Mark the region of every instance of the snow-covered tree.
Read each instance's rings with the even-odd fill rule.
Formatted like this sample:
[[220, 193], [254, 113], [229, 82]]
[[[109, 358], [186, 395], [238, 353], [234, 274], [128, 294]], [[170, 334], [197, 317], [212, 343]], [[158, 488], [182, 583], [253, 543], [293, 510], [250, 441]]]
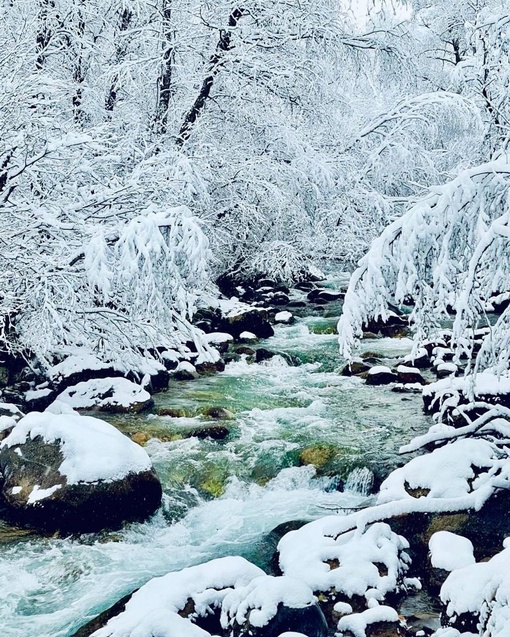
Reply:
[[[415, 327], [417, 342], [434, 337], [441, 329], [442, 323], [454, 313], [452, 344], [458, 356], [472, 358], [475, 330], [482, 325], [487, 325], [486, 313], [494, 296], [503, 301], [510, 293], [510, 164], [508, 156], [503, 155], [494, 161], [466, 171], [444, 186], [435, 188], [404, 215], [387, 227], [360, 262], [351, 279], [339, 325], [341, 352], [350, 358], [357, 340], [362, 334], [362, 325], [370, 319], [388, 319], [390, 302], [415, 304], [410, 320]], [[510, 309], [506, 308], [488, 334], [476, 359], [477, 368], [496, 367], [500, 372], [510, 367]]]

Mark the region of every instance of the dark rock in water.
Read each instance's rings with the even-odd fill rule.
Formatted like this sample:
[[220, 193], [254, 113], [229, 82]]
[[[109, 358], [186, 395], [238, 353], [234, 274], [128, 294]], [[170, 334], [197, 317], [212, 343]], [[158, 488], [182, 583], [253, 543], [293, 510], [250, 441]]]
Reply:
[[197, 372], [201, 374], [215, 374], [213, 373], [224, 371], [225, 367], [225, 362], [222, 358], [214, 362], [206, 361], [208, 362], [197, 363], [194, 365]]
[[316, 287], [315, 282], [307, 280], [309, 281], [303, 281], [296, 283], [294, 287], [299, 290], [306, 291], [310, 291], [317, 288]]
[[210, 438], [214, 440], [224, 440], [229, 436], [230, 432], [228, 428], [223, 426], [217, 425], [210, 425], [206, 426], [192, 430], [186, 437], [194, 437], [202, 439]]
[[313, 303], [328, 303], [334, 301], [340, 300], [345, 296], [344, 293], [338, 292], [333, 292], [326, 289], [317, 288], [310, 291], [307, 296], [308, 300]]
[[263, 278], [257, 281], [257, 289], [264, 288], [264, 287], [269, 288], [275, 288], [277, 287], [277, 283], [273, 280], [268, 278]]
[[244, 355], [251, 356], [255, 355], [255, 351], [253, 348], [246, 346], [240, 346], [235, 349], [235, 352], [240, 355]]
[[106, 625], [110, 619], [124, 612], [127, 603], [131, 598], [133, 593], [127, 595], [117, 602], [111, 607], [100, 614], [92, 620], [84, 625], [70, 637], [90, 637], [95, 632]]
[[234, 415], [231, 411], [224, 407], [209, 407], [202, 410], [201, 413], [205, 416], [217, 420], [228, 420], [233, 419]]
[[392, 337], [403, 333], [408, 326], [408, 318], [391, 313], [388, 319], [384, 321], [380, 319], [376, 320], [372, 320], [363, 325], [363, 331], [384, 336]]
[[183, 418], [188, 416], [186, 410], [182, 408], [159, 408], [157, 411], [157, 415], [162, 417]]
[[275, 352], [273, 352], [265, 348], [258, 348], [256, 351], [255, 355], [255, 359], [257, 363], [259, 363], [265, 360], [268, 360], [272, 358], [276, 355]]
[[281, 292], [275, 292], [275, 293], [271, 295], [270, 299], [269, 299], [272, 304], [277, 305], [287, 305], [289, 302], [289, 298], [288, 294], [285, 293], [280, 291]]
[[351, 376], [361, 374], [370, 370], [370, 366], [364, 362], [354, 361], [344, 367], [341, 373], [342, 376]]
[[413, 383], [417, 383], [422, 385], [426, 384], [426, 381], [418, 370], [411, 367], [400, 365], [397, 369], [397, 376], [398, 382], [405, 384]]
[[[91, 418], [87, 420], [101, 423], [101, 435], [91, 426], [90, 436], [96, 436], [99, 449], [103, 446], [105, 434], [110, 439], [110, 427], [114, 438], [118, 436], [121, 444], [108, 450], [101, 449], [101, 463], [111, 466], [124, 466], [124, 454], [129, 454], [128, 465], [118, 477], [106, 480], [92, 476], [86, 479], [70, 479], [59, 470], [70, 463], [65, 454], [69, 444], [67, 440], [58, 439], [49, 443], [40, 435], [26, 438], [24, 442], [18, 442], [15, 427], [12, 434], [14, 442], [9, 443], [9, 437], [4, 440], [0, 448], [0, 473], [3, 478], [0, 491], [0, 495], [6, 509], [6, 515], [9, 522], [50, 532], [58, 531], [68, 533], [96, 532], [108, 528], [118, 528], [126, 521], [143, 521], [153, 514], [160, 505], [162, 494], [161, 484], [152, 468], [136, 470], [136, 462], [142, 461], [141, 466], [150, 467], [150, 462], [144, 451], [108, 424]], [[84, 463], [90, 453], [90, 465], [94, 466], [96, 459], [90, 445], [76, 447], [74, 439], [71, 446], [75, 454], [81, 454], [80, 463]], [[31, 414], [20, 421], [39, 416], [44, 417], [43, 425], [54, 416], [46, 414]], [[74, 415], [72, 425], [79, 427], [81, 417]], [[129, 472], [128, 468], [132, 461], [134, 469]]]
[[366, 382], [369, 385], [384, 385], [396, 382], [398, 378], [396, 374], [392, 372], [389, 368], [382, 366], [372, 367], [369, 371]]
[[276, 615], [264, 626], [260, 628], [250, 625], [249, 622], [238, 629], [235, 625], [232, 633], [233, 637], [280, 637], [281, 634], [287, 632], [297, 632], [305, 634], [308, 637], [327, 637], [328, 633], [328, 626], [324, 615], [318, 604], [314, 604], [303, 608], [291, 608], [279, 603]]
[[222, 319], [220, 330], [231, 334], [235, 339], [239, 339], [240, 335], [244, 332], [250, 332], [259, 338], [267, 338], [274, 335], [274, 331], [268, 319], [268, 314], [267, 310], [250, 308], [245, 310], [239, 311], [229, 314]]

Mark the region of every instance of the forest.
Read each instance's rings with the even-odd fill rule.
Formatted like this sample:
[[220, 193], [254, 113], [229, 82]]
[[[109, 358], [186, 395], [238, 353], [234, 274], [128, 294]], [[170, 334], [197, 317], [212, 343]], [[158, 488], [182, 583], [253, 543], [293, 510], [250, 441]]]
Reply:
[[510, 218], [510, 6], [504, 0], [0, 0], [0, 619], [8, 637], [333, 637], [508, 637], [510, 633], [510, 522]]

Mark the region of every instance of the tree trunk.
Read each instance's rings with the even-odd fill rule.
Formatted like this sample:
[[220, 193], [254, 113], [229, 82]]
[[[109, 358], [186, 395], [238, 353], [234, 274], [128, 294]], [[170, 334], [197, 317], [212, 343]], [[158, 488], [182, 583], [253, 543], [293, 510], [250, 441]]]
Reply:
[[156, 110], [153, 125], [154, 131], [158, 134], [162, 135], [167, 132], [168, 114], [173, 88], [174, 48], [174, 34], [171, 27], [172, 7], [172, 0], [163, 0], [163, 29], [164, 33], [163, 54], [163, 61], [160, 75], [157, 81], [157, 93]]
[[[126, 32], [130, 27], [133, 15], [132, 11], [126, 7], [121, 12], [120, 22], [118, 29], [118, 39], [116, 39], [116, 62], [121, 63], [126, 54], [127, 45], [122, 38], [122, 34]], [[112, 80], [108, 94], [105, 101], [105, 108], [107, 112], [112, 112], [117, 102], [119, 82], [119, 75], [117, 71]]]
[[51, 40], [53, 34], [49, 24], [49, 9], [55, 9], [55, 4], [54, 0], [40, 0], [40, 8], [38, 18], [38, 29], [36, 37], [36, 52], [37, 50], [36, 67], [37, 70], [42, 70], [45, 61], [47, 48]]
[[219, 40], [214, 54], [210, 57], [208, 74], [203, 81], [201, 88], [197, 97], [191, 108], [186, 115], [180, 129], [176, 144], [180, 147], [189, 139], [195, 124], [204, 109], [206, 102], [210, 95], [214, 80], [220, 69], [222, 59], [225, 53], [231, 49], [232, 31], [237, 25], [244, 12], [242, 8], [236, 7], [232, 11], [229, 17], [228, 26], [228, 30], [221, 30]]

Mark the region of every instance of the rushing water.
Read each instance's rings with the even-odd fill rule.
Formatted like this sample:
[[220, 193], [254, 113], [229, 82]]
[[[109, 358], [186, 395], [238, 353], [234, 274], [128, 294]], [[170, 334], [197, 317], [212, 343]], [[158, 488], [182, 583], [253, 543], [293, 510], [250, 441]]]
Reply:
[[[292, 520], [305, 520], [366, 505], [372, 476], [364, 467], [385, 471], [396, 464], [398, 445], [428, 428], [428, 419], [421, 414], [419, 396], [397, 394], [381, 388], [367, 386], [360, 379], [341, 376], [333, 318], [308, 317], [289, 327], [280, 327], [266, 345], [276, 351], [297, 356], [303, 364], [290, 367], [282, 355], [258, 365], [243, 360], [229, 364], [224, 373], [172, 385], [167, 392], [157, 396], [155, 412], [141, 416], [109, 419], [128, 433], [149, 432], [156, 437], [146, 445], [164, 486], [164, 503], [161, 511], [148, 523], [130, 525], [120, 531], [76, 538], [44, 538], [0, 528], [0, 623], [4, 637], [67, 637], [85, 622], [152, 577], [224, 555], [241, 554], [264, 566], [270, 559], [264, 537], [277, 525]], [[199, 412], [209, 406], [228, 408], [234, 417], [222, 423], [230, 432], [224, 441], [185, 436], [190, 432], [212, 423]], [[409, 340], [382, 339], [364, 342], [363, 349], [392, 362], [411, 348]], [[181, 409], [185, 415], [179, 419], [155, 414], [163, 408]], [[312, 459], [318, 468], [304, 464]]]

